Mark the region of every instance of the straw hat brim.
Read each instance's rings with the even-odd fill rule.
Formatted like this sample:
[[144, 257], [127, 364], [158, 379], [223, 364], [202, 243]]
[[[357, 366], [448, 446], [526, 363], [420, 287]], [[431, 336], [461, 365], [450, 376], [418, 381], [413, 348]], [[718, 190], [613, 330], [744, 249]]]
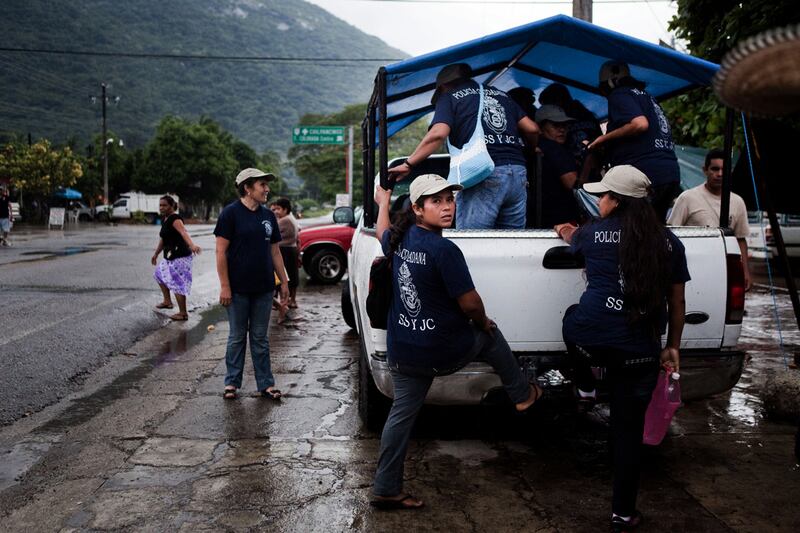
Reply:
[[724, 57], [720, 69], [714, 79], [714, 90], [721, 101], [730, 107], [753, 114], [767, 117], [792, 114], [800, 111], [800, 25], [771, 30], [757, 35], [741, 43]]

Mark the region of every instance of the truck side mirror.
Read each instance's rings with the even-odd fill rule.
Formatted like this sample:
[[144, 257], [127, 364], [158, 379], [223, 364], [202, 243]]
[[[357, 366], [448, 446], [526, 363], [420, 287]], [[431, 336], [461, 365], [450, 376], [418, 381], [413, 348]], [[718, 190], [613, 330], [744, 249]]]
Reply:
[[349, 224], [353, 224], [355, 221], [355, 216], [353, 208], [348, 206], [343, 206], [335, 209], [333, 213], [333, 219], [334, 223]]

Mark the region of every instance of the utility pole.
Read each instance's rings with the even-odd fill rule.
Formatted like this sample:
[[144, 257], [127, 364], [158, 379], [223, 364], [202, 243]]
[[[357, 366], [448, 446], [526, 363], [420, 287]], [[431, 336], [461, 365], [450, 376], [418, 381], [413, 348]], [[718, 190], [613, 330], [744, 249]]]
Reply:
[[102, 145], [104, 196], [104, 203], [109, 204], [108, 166], [108, 154], [107, 131], [107, 100], [106, 91], [107, 87], [105, 83], [101, 83], [101, 87], [102, 93], [101, 97], [102, 111]]
[[588, 22], [592, 22], [592, 0], [573, 0], [573, 12], [572, 17], [583, 20]]
[[349, 126], [349, 141], [347, 151], [347, 166], [346, 191], [349, 196], [349, 203], [350, 207], [353, 207], [353, 156], [354, 130], [353, 126]]

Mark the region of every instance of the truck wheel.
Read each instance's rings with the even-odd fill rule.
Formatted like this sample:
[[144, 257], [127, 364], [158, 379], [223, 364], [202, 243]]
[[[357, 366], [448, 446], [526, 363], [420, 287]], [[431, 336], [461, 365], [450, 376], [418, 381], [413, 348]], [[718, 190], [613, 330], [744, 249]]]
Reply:
[[362, 334], [360, 341], [359, 386], [358, 406], [359, 416], [367, 429], [377, 432], [381, 430], [387, 418], [391, 404], [391, 400], [382, 394], [377, 388], [374, 382], [369, 369], [365, 345]]
[[350, 297], [350, 288], [348, 282], [344, 282], [342, 287], [341, 302], [342, 315], [345, 322], [351, 329], [356, 330], [355, 316]]
[[339, 251], [332, 248], [324, 248], [314, 253], [310, 262], [309, 275], [316, 281], [321, 283], [330, 284], [338, 282], [344, 274], [346, 269], [346, 264], [343, 254]]
[[145, 213], [145, 219], [146, 223], [150, 225], [154, 224], [156, 219], [156, 215], [151, 213], [147, 213], [146, 215]]
[[110, 217], [108, 213], [106, 212], [99, 212], [96, 217], [98, 221], [103, 222], [108, 222]]

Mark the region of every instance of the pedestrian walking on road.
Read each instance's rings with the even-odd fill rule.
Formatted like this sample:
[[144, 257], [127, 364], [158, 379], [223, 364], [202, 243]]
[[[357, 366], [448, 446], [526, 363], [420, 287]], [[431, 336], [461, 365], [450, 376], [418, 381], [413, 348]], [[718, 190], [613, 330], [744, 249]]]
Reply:
[[13, 221], [13, 215], [8, 192], [6, 188], [0, 188], [0, 245], [9, 247], [8, 238]]
[[[569, 223], [556, 226], [558, 234], [585, 258], [587, 287], [578, 304], [567, 310], [563, 325], [563, 335], [573, 367], [579, 402], [590, 406], [596, 398], [595, 379], [591, 367], [605, 367], [610, 396], [611, 442], [613, 462], [613, 487], [611, 529], [617, 533], [632, 530], [642, 521], [642, 514], [636, 509], [645, 414], [657, 379], [660, 364], [675, 372], [679, 370], [679, 353], [685, 313], [684, 287], [690, 279], [683, 244], [666, 228], [647, 199], [650, 180], [633, 166], [623, 165], [611, 168], [599, 183], [586, 183], [583, 187], [588, 193], [600, 195], [599, 205], [600, 219], [579, 228]], [[666, 348], [661, 349], [661, 337], [668, 324]]]
[[481, 298], [476, 291], [463, 255], [457, 246], [442, 236], [442, 230], [452, 226], [455, 210], [454, 191], [462, 188], [437, 175], [429, 174], [417, 177], [410, 185], [410, 205], [390, 227], [390, 192], [378, 186], [375, 196], [379, 209], [376, 234], [386, 255], [391, 258], [393, 296], [387, 323], [388, 361], [393, 384], [394, 398], [382, 435], [372, 505], [380, 509], [415, 509], [424, 506], [423, 501], [403, 492], [403, 470], [411, 430], [435, 377], [452, 374], [478, 358], [490, 364], [499, 375], [508, 394], [518, 411], [527, 410], [543, 393], [538, 386], [529, 384], [504, 337], [494, 322], [487, 317]]
[[288, 303], [288, 282], [279, 245], [281, 235], [276, 217], [265, 205], [269, 191], [269, 183], [275, 176], [255, 168], [247, 168], [237, 175], [235, 182], [240, 198], [224, 208], [219, 217], [214, 233], [216, 237], [216, 265], [221, 287], [220, 302], [227, 310], [230, 330], [226, 351], [226, 368], [224, 399], [235, 399], [242, 384], [246, 348], [248, 337], [258, 390], [262, 396], [277, 400], [281, 398], [281, 391], [276, 388], [270, 362], [268, 330], [276, 273], [280, 281], [280, 299], [283, 304]]
[[[192, 282], [192, 255], [201, 253], [201, 248], [194, 244], [186, 229], [182, 218], [177, 212], [177, 203], [171, 196], [167, 195], [160, 198], [159, 203], [159, 208], [162, 218], [159, 243], [151, 259], [151, 263], [156, 267], [154, 277], [162, 291], [163, 301], [155, 306], [159, 309], [173, 309], [170, 292], [175, 292], [175, 299], [180, 307], [178, 312], [168, 317], [175, 321], [184, 321], [188, 319], [186, 297], [190, 294]], [[159, 262], [158, 257], [163, 250], [163, 257]]]

